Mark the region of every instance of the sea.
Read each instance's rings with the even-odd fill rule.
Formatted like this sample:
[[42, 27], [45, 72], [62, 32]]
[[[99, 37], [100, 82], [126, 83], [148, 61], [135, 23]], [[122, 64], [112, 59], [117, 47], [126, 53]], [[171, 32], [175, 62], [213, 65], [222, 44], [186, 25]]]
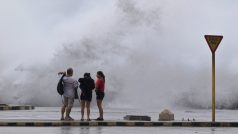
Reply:
[[[98, 126], [100, 127], [77, 127], [66, 126], [62, 127], [0, 127], [0, 134], [123, 134], [184, 134], [238, 134], [238, 128], [226, 127], [164, 127], [105, 127]], [[60, 120], [60, 107], [37, 107], [33, 110], [18, 110], [4, 111], [0, 111], [0, 120], [12, 120], [16, 119], [29, 120]], [[118, 121], [123, 120], [123, 117], [127, 115], [145, 115], [150, 116], [152, 121], [158, 121], [159, 114], [163, 109], [152, 110], [146, 109], [132, 109], [110, 108], [106, 109], [105, 107], [104, 112], [104, 117], [105, 121], [111, 121], [113, 120]], [[188, 121], [211, 121], [211, 109], [170, 109], [170, 111], [174, 113], [175, 117], [175, 121], [181, 121], [185, 120]], [[234, 122], [238, 122], [238, 110], [216, 110], [216, 121]], [[71, 116], [76, 120], [80, 120], [81, 116], [79, 107], [72, 108]], [[91, 109], [91, 118], [93, 119], [98, 117], [98, 109]]]

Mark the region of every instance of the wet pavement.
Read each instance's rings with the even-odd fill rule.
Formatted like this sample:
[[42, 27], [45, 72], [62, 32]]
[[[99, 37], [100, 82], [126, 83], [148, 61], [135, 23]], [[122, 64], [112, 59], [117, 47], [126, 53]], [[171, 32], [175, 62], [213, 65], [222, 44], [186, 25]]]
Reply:
[[[140, 134], [144, 133], [157, 134], [189, 134], [193, 133], [200, 134], [198, 133], [205, 134], [237, 134], [238, 128], [230, 127], [184, 127], [104, 127], [100, 126], [96, 127], [78, 126], [74, 127], [70, 126], [54, 127], [12, 127], [0, 127], [0, 134], [33, 134], [77, 134], [107, 134], [111, 133], [115, 134], [120, 133]], [[31, 120], [36, 121], [36, 120], [41, 121], [47, 120], [48, 121], [59, 121], [60, 115], [60, 107], [37, 107], [33, 110], [20, 110], [0, 111], [0, 120], [5, 121], [13, 120], [23, 121], [27, 121]], [[146, 115], [151, 117], [152, 121], [158, 121], [159, 113], [164, 109], [154, 110], [150, 110], [128, 109], [105, 109], [105, 117], [104, 117], [106, 121], [123, 121], [123, 116], [132, 114], [137, 115]], [[195, 119], [196, 122], [205, 121], [211, 121], [211, 110], [197, 110], [191, 109], [189, 110], [171, 110], [175, 115], [175, 121], [178, 121]], [[216, 121], [227, 122], [238, 122], [238, 116], [237, 118], [238, 111], [237, 110], [216, 110]], [[80, 120], [80, 109], [77, 107], [72, 110], [72, 115], [76, 120]], [[98, 114], [97, 109], [92, 109], [91, 118], [97, 118]]]

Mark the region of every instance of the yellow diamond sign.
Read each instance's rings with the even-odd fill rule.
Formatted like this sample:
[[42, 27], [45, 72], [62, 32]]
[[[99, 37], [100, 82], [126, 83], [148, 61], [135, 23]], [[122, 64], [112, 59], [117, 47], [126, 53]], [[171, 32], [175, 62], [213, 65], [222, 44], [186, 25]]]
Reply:
[[205, 38], [210, 48], [212, 53], [216, 53], [215, 52], [219, 45], [223, 37], [224, 36], [218, 35], [205, 35]]

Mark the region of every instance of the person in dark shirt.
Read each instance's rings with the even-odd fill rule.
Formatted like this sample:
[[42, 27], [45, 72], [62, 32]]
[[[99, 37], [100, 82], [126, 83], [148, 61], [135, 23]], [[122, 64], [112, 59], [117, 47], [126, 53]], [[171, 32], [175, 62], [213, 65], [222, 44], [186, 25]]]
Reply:
[[91, 78], [90, 73], [84, 73], [84, 78], [79, 78], [78, 82], [80, 83], [80, 86], [79, 86], [81, 90], [80, 101], [81, 99], [80, 105], [81, 103], [81, 121], [84, 121], [84, 111], [86, 105], [87, 113], [87, 121], [91, 121], [90, 116], [90, 105], [92, 98], [92, 91], [95, 87], [95, 83], [93, 79]]

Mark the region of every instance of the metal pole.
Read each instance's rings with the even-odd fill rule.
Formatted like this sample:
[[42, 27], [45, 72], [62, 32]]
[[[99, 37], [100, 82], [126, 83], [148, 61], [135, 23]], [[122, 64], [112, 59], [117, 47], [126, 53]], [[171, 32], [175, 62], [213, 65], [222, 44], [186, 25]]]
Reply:
[[215, 110], [216, 106], [215, 101], [215, 53], [216, 52], [212, 53], [212, 122], [215, 122]]

